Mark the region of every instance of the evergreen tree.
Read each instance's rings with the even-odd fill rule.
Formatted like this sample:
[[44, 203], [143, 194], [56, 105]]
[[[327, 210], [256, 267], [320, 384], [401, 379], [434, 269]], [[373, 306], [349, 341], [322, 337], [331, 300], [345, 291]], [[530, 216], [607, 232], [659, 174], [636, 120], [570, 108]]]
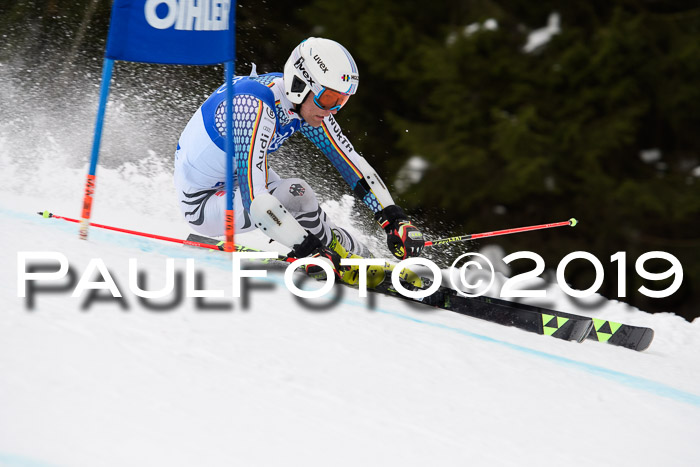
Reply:
[[[538, 251], [552, 268], [568, 252], [586, 249], [607, 265], [611, 254], [626, 250], [631, 262], [647, 250], [669, 251], [681, 259], [686, 275], [683, 289], [668, 300], [648, 300], [634, 291], [642, 284], [632, 269], [629, 279], [630, 301], [649, 311], [674, 310], [689, 318], [699, 315], [698, 294], [691, 286], [700, 279], [700, 241], [698, 237], [700, 202], [698, 115], [693, 104], [699, 102], [700, 54], [700, 11], [690, 2], [575, 1], [561, 2], [435, 1], [428, 10], [422, 2], [396, 4], [365, 0], [341, 7], [331, 2], [316, 2], [312, 8], [322, 12], [323, 28], [357, 55], [361, 72], [361, 89], [347, 126], [357, 132], [371, 120], [377, 133], [361, 141], [360, 149], [384, 156], [375, 162], [388, 174], [395, 173], [409, 155], [419, 155], [430, 164], [422, 179], [402, 195], [402, 202], [413, 211], [441, 208], [439, 218], [448, 218], [467, 232], [565, 219], [574, 215], [583, 222], [576, 231], [537, 234]], [[559, 31], [540, 47], [524, 49], [533, 30], [544, 27], [549, 19], [559, 19]], [[510, 250], [531, 249], [532, 235], [500, 239]], [[584, 289], [591, 285], [590, 273], [570, 278]], [[614, 273], [604, 282], [616, 293]]]

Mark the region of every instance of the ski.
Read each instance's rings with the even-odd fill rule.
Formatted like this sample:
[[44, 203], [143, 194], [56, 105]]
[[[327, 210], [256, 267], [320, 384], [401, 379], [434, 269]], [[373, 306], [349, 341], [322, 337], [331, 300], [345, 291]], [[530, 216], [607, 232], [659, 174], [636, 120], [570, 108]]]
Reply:
[[[369, 291], [393, 296], [411, 302], [447, 310], [475, 318], [513, 327], [542, 335], [547, 335], [566, 340], [581, 342], [588, 339], [638, 351], [643, 351], [649, 347], [654, 337], [654, 332], [652, 328], [634, 326], [621, 323], [573, 314], [487, 296], [471, 297], [464, 296], [447, 287], [441, 287], [429, 297], [418, 299], [403, 296], [393, 288], [390, 281], [386, 281], [379, 286]], [[194, 234], [190, 234], [185, 243], [212, 245], [223, 250], [223, 242], [218, 240]], [[261, 261], [268, 264], [273, 263], [286, 267], [292, 260], [280, 255], [276, 258]], [[262, 251], [242, 246], [236, 245], [236, 251]]]
[[[577, 315], [561, 316], [556, 311], [538, 307], [486, 296], [470, 297], [458, 294], [455, 290], [445, 287], [440, 287], [435, 293], [422, 299], [415, 299], [404, 296], [395, 291], [393, 287], [382, 284], [375, 291], [389, 294], [402, 299], [420, 303], [506, 326], [511, 326], [523, 330], [566, 340], [581, 342], [585, 340], [593, 329], [593, 324], [589, 318]], [[384, 290], [380, 289], [385, 286]]]
[[654, 330], [647, 327], [634, 326], [616, 322], [592, 318], [594, 325], [593, 329], [589, 335], [588, 339], [594, 340], [638, 351], [646, 350], [650, 345], [654, 337]]
[[[555, 311], [493, 298], [483, 297], [470, 298], [458, 295], [455, 291], [446, 287], [442, 287], [435, 293], [422, 299], [417, 299], [403, 296], [393, 288], [390, 280], [385, 280], [379, 287], [367, 290], [374, 292], [394, 296], [407, 301], [455, 312], [475, 318], [503, 325], [515, 327], [522, 330], [566, 340], [581, 342], [587, 338], [593, 328], [593, 323], [589, 318], [573, 315], [565, 317], [558, 317]], [[190, 233], [185, 243], [217, 245], [223, 250], [223, 242], [218, 240]], [[278, 264], [286, 267], [291, 262], [282, 256], [276, 258], [260, 260], [265, 264]], [[235, 245], [236, 251], [261, 251], [243, 246]]]
[[[583, 316], [486, 296], [468, 297], [459, 294], [454, 290], [442, 286], [436, 293], [422, 301], [426, 304], [430, 304], [455, 312], [502, 324], [515, 326], [520, 328], [529, 327], [539, 334], [552, 335], [556, 337], [580, 335], [584, 336], [579, 342], [585, 338], [638, 351], [647, 350], [655, 336], [652, 328], [634, 326], [616, 322]], [[529, 324], [511, 323], [513, 313], [503, 313], [508, 307], [517, 310], [516, 320], [531, 320]]]
[[[587, 336], [587, 339], [608, 343], [612, 345], [619, 346], [638, 351], [643, 351], [649, 347], [654, 337], [654, 332], [652, 328], [634, 326], [616, 322], [595, 318], [586, 318], [591, 321], [592, 325], [591, 333]], [[551, 310], [555, 316], [562, 318], [581, 317], [579, 315]]]

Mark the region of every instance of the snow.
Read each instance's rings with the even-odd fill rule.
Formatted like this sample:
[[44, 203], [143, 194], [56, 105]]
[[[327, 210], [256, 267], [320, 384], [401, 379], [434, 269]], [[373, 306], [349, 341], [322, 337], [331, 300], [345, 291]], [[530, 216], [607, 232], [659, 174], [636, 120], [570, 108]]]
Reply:
[[490, 18], [481, 23], [473, 23], [465, 27], [463, 31], [464, 36], [466, 37], [470, 36], [479, 31], [483, 29], [485, 30], [494, 31], [498, 30], [498, 23], [494, 18]]
[[[483, 30], [488, 31], [497, 31], [499, 27], [497, 20], [493, 18], [489, 18], [482, 23], [478, 22], [472, 23], [466, 26], [462, 30], [462, 37], [468, 37], [472, 36], [478, 32]], [[456, 32], [452, 32], [446, 39], [446, 45], [451, 46], [455, 44], [458, 38], [458, 34]]]
[[430, 165], [425, 159], [420, 156], [414, 155], [407, 160], [405, 164], [401, 167], [397, 173], [395, 182], [396, 190], [400, 193], [404, 193], [413, 185], [419, 182]]
[[527, 42], [523, 48], [523, 51], [527, 53], [531, 53], [543, 46], [551, 40], [553, 36], [561, 32], [560, 21], [560, 14], [554, 12], [549, 15], [548, 19], [547, 26], [532, 31], [528, 36]]
[[652, 149], [641, 150], [639, 154], [640, 159], [644, 162], [649, 164], [652, 163], [657, 162], [661, 159], [662, 155], [661, 150], [657, 148], [650, 148]]
[[[91, 127], [91, 122], [52, 120], [48, 115], [28, 133], [0, 118], [0, 207], [2, 251], [0, 289], [0, 466], [123, 466], [326, 465], [477, 466], [700, 465], [696, 440], [700, 425], [700, 320], [690, 323], [670, 313], [652, 315], [600, 297], [601, 306], [586, 311], [551, 284], [541, 303], [552, 308], [654, 328], [657, 336], [648, 351], [638, 352], [590, 341], [579, 344], [533, 334], [444, 311], [411, 306], [395, 298], [373, 295], [361, 299], [357, 290], [336, 286], [337, 295], [304, 304], [285, 288], [280, 270], [249, 282], [244, 298], [231, 298], [231, 262], [221, 254], [93, 228], [88, 241], [78, 240], [77, 224], [35, 215], [40, 210], [78, 219], [87, 169], [83, 150], [90, 147], [83, 133], [70, 130]], [[167, 154], [153, 148], [120, 160], [110, 150], [111, 164], [99, 167], [92, 221], [182, 239], [189, 233], [176, 206]], [[101, 260], [123, 296], [121, 301], [100, 298], [111, 297], [106, 289], [71, 297], [75, 285], [59, 291], [38, 291], [32, 304], [18, 296], [18, 252], [60, 252], [79, 281], [92, 261]], [[172, 257], [183, 281], [188, 257], [194, 260], [202, 290], [225, 292], [223, 298], [166, 297], [165, 302], [140, 301], [129, 287], [129, 258], [135, 258], [147, 281], [140, 286], [154, 291], [166, 284], [165, 260]], [[328, 200], [324, 205], [339, 222], [358, 225], [348, 203]], [[281, 250], [256, 232], [238, 237], [240, 243]], [[118, 132], [138, 134], [138, 129], [107, 127], [106, 138]], [[108, 115], [113, 127], [127, 124]]]

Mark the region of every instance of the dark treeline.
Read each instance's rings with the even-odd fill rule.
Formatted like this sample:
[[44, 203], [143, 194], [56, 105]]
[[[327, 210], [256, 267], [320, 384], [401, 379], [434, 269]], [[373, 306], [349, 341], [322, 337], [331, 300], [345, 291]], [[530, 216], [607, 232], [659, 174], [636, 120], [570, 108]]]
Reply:
[[[499, 238], [508, 252], [532, 250], [544, 257], [548, 268], [554, 268], [567, 253], [580, 250], [592, 253], [606, 266], [602, 293], [616, 298], [618, 263], [610, 263], [610, 256], [619, 251], [627, 252], [627, 301], [647, 311], [673, 311], [689, 319], [700, 316], [700, 111], [700, 7], [696, 1], [630, 0], [513, 1], [479, 0], [417, 2], [311, 0], [291, 2], [239, 2], [237, 9], [237, 72], [246, 74], [254, 61], [259, 72], [280, 71], [292, 47], [309, 35], [329, 37], [343, 43], [356, 58], [362, 76], [358, 94], [337, 117], [357, 147], [377, 167], [391, 185], [407, 159], [417, 154], [429, 164], [422, 179], [398, 195], [403, 205], [426, 225], [448, 226], [457, 234], [578, 218], [581, 223], [575, 228]], [[26, 61], [43, 62], [47, 49], [77, 67], [97, 67], [104, 47], [111, 3], [107, 0], [21, 1], [0, 6], [1, 61], [20, 52]], [[672, 280], [644, 282], [635, 271], [634, 262], [642, 253], [659, 250], [671, 253], [681, 260], [685, 276], [682, 288], [668, 299], [648, 299], [636, 291], [642, 284], [657, 290], [668, 286]], [[580, 288], [591, 286], [593, 268], [580, 262], [571, 264], [569, 281]], [[557, 34], [540, 47], [525, 49], [530, 33], [549, 24], [560, 26]], [[221, 72], [192, 72], [215, 87]], [[647, 269], [660, 272], [668, 268], [667, 262], [647, 263]], [[516, 272], [532, 268], [526, 261], [514, 264]]]

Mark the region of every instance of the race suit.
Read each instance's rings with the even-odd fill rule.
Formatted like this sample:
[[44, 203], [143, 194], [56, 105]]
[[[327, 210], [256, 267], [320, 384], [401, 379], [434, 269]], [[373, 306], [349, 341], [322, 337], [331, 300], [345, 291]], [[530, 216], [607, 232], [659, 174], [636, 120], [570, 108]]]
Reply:
[[[314, 128], [303, 120], [286, 97], [281, 72], [256, 76], [242, 76], [234, 78], [233, 116], [235, 157], [234, 164], [234, 204], [236, 233], [240, 233], [255, 229], [249, 213], [251, 203], [260, 192], [267, 191], [277, 198], [306, 230], [317, 236], [327, 246], [332, 240], [332, 230], [348, 251], [365, 256], [367, 252], [347, 231], [334, 225], [320, 207], [312, 188], [300, 178], [281, 179], [270, 166], [268, 155], [274, 152], [293, 134], [298, 131], [313, 143], [327, 157], [360, 199], [375, 213], [393, 202], [384, 186], [382, 194], [378, 194], [363, 181], [364, 175], [360, 167], [370, 167], [344, 135], [332, 115], [325, 118], [319, 127]], [[226, 159], [225, 146], [226, 124], [226, 84], [215, 91], [195, 113], [180, 136], [175, 157], [175, 183], [181, 212], [194, 229], [205, 236], [224, 236], [224, 215], [226, 208]]]

